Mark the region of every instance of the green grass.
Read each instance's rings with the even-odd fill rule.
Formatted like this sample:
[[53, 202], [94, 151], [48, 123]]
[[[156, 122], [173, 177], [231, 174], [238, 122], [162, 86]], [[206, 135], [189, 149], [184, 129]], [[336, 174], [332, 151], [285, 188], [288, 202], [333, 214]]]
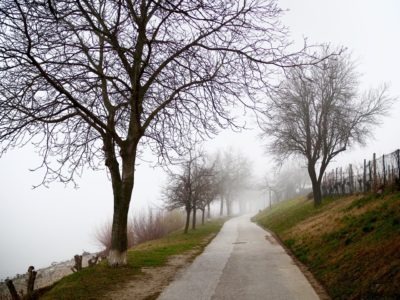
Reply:
[[81, 271], [65, 277], [53, 285], [51, 289], [43, 295], [40, 299], [98, 299], [111, 290], [119, 289], [125, 282], [134, 280], [142, 275], [141, 268], [146, 267], [156, 267], [164, 265], [170, 256], [180, 254], [193, 249], [203, 249], [205, 242], [210, 236], [215, 234], [219, 231], [223, 224], [224, 220], [219, 220], [210, 222], [191, 231], [187, 235], [180, 232], [175, 232], [163, 238], [156, 240], [144, 243], [128, 251], [128, 265], [120, 268], [112, 268], [103, 262], [91, 268], [86, 268]]
[[314, 208], [311, 201], [296, 199], [281, 203], [269, 210], [264, 211], [253, 218], [259, 224], [275, 232], [300, 261], [307, 265], [310, 270], [325, 287], [333, 299], [400, 299], [400, 192], [379, 196], [371, 195], [324, 199], [322, 206]]
[[301, 221], [319, 213], [324, 210], [326, 206], [335, 201], [335, 197], [326, 198], [319, 207], [315, 208], [312, 200], [308, 200], [303, 197], [293, 199], [289, 200], [279, 203], [275, 205], [270, 209], [266, 209], [252, 218], [252, 221], [256, 222], [262, 226], [269, 229], [278, 234], [279, 234], [291, 228]]

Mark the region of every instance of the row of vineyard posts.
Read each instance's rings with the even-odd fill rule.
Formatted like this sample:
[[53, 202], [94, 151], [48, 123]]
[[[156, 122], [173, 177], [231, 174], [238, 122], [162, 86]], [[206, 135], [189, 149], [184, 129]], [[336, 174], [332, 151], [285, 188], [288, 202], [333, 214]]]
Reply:
[[375, 152], [371, 161], [364, 160], [363, 164], [357, 166], [350, 164], [345, 168], [339, 167], [325, 173], [321, 188], [324, 196], [331, 195], [341, 195], [358, 193], [363, 192], [372, 192], [380, 194], [387, 189], [400, 189], [400, 148], [391, 153], [383, 155], [377, 158]]

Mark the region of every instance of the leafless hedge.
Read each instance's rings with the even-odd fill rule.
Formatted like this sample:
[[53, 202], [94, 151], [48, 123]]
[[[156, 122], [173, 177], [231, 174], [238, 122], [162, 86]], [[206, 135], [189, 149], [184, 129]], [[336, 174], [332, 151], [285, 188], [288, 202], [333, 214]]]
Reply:
[[[171, 232], [182, 228], [184, 224], [184, 218], [182, 212], [176, 210], [172, 211], [166, 211], [158, 210], [156, 212], [149, 208], [147, 213], [131, 218], [128, 223], [128, 249], [143, 242], [163, 237], [164, 236]], [[111, 232], [112, 226], [111, 222], [107, 222], [96, 231], [95, 236], [96, 240], [102, 245], [107, 253], [111, 246]]]

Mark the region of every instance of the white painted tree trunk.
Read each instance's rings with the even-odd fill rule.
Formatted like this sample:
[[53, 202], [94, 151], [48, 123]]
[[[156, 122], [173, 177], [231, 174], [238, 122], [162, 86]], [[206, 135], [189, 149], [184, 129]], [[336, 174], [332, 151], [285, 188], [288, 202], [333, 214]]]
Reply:
[[109, 265], [115, 267], [125, 265], [127, 264], [127, 251], [121, 252], [117, 250], [110, 250], [108, 257], [108, 261]]

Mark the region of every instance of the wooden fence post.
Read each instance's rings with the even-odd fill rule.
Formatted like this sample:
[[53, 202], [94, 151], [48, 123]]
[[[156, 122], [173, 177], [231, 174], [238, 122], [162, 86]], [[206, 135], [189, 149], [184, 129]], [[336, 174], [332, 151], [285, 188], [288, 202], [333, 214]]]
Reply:
[[385, 159], [385, 155], [382, 155], [383, 172], [383, 186], [386, 187], [386, 174]]
[[27, 289], [27, 296], [29, 299], [33, 296], [34, 290], [34, 285], [37, 273], [34, 269], [33, 265], [28, 268], [28, 272]]
[[352, 164], [349, 164], [349, 193], [352, 194], [353, 194], [353, 175]]
[[396, 149], [396, 153], [397, 167], [398, 177], [398, 181], [400, 184], [400, 149], [398, 149], [397, 151]]
[[364, 159], [363, 174], [363, 192], [366, 192], [366, 159]]

